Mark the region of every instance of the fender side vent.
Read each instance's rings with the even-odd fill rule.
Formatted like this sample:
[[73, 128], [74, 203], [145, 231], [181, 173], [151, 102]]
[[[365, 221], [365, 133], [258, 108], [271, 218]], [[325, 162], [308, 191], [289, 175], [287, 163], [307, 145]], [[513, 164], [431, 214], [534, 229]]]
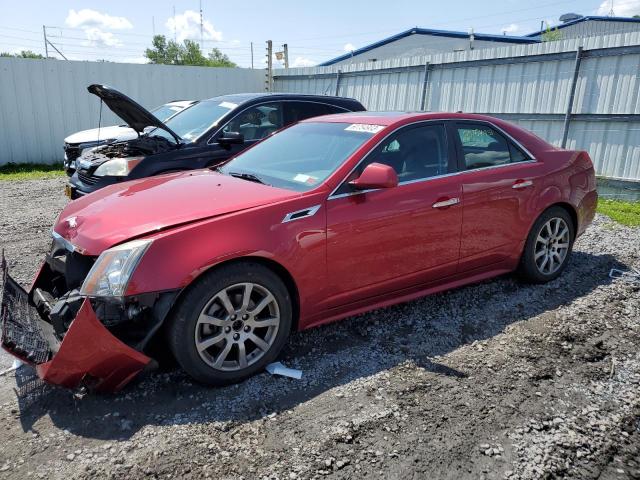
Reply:
[[281, 222], [286, 223], [292, 221], [313, 216], [319, 209], [320, 205], [315, 206], [296, 211], [288, 213]]

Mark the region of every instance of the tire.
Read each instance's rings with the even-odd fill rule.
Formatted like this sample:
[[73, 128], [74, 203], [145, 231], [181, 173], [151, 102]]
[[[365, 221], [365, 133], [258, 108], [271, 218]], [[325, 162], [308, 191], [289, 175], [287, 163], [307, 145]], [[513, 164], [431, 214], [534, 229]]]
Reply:
[[277, 358], [288, 338], [292, 323], [292, 302], [287, 288], [278, 275], [263, 265], [253, 262], [241, 262], [214, 269], [195, 282], [180, 299], [167, 326], [167, 337], [170, 348], [180, 366], [197, 381], [209, 385], [225, 385], [239, 382], [262, 370]]
[[566, 267], [570, 258], [575, 237], [575, 228], [570, 214], [563, 207], [550, 207], [536, 220], [527, 238], [518, 271], [520, 277], [525, 281], [532, 283], [546, 283], [558, 277]]

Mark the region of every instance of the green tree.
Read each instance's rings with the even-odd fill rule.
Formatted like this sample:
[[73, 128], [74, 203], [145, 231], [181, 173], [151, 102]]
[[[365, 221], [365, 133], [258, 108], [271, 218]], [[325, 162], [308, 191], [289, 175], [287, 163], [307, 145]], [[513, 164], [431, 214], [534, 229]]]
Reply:
[[164, 35], [155, 35], [152, 41], [152, 47], [145, 50], [145, 57], [149, 59], [150, 63], [159, 64], [200, 66], [217, 67], [235, 67], [238, 66], [217, 48], [213, 48], [207, 57], [204, 56], [197, 42], [190, 40], [186, 40], [181, 44], [171, 40], [168, 41]]
[[541, 38], [543, 42], [555, 41], [563, 39], [562, 38], [562, 34], [558, 29], [557, 27], [552, 30], [550, 26], [545, 21], [546, 27], [545, 31], [542, 35]]
[[23, 50], [19, 53], [13, 54], [6, 52], [4, 52], [0, 53], [0, 57], [10, 57], [19, 58], [40, 59], [44, 59], [45, 57], [30, 50]]
[[217, 48], [213, 47], [208, 56], [209, 66], [216, 67], [237, 67], [237, 65], [229, 59], [227, 55], [223, 53]]

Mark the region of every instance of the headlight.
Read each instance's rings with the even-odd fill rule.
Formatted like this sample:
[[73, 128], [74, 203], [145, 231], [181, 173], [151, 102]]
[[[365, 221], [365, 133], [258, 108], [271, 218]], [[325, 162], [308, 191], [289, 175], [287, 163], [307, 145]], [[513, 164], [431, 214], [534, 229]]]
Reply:
[[93, 174], [95, 176], [127, 176], [131, 171], [144, 157], [129, 157], [127, 158], [117, 158], [108, 161], [99, 166]]
[[129, 280], [144, 253], [152, 242], [151, 240], [135, 240], [106, 250], [101, 254], [86, 277], [80, 290], [81, 295], [96, 297], [122, 297], [126, 291]]

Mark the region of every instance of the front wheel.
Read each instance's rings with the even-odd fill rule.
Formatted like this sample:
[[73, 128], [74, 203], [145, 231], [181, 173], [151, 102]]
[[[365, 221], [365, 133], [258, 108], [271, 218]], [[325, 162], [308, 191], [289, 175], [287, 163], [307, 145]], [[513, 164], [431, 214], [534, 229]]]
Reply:
[[558, 277], [567, 265], [571, 254], [575, 235], [573, 222], [567, 211], [560, 207], [551, 207], [542, 214], [535, 222], [527, 238], [519, 269], [519, 274], [524, 280], [536, 283], [545, 283]]
[[212, 385], [222, 385], [238, 382], [260, 371], [277, 357], [287, 340], [292, 322], [292, 311], [290, 295], [282, 280], [272, 271], [259, 263], [247, 262], [220, 267], [208, 273], [187, 291], [180, 301], [168, 326], [168, 339], [170, 347], [178, 362], [187, 373], [200, 382]]

